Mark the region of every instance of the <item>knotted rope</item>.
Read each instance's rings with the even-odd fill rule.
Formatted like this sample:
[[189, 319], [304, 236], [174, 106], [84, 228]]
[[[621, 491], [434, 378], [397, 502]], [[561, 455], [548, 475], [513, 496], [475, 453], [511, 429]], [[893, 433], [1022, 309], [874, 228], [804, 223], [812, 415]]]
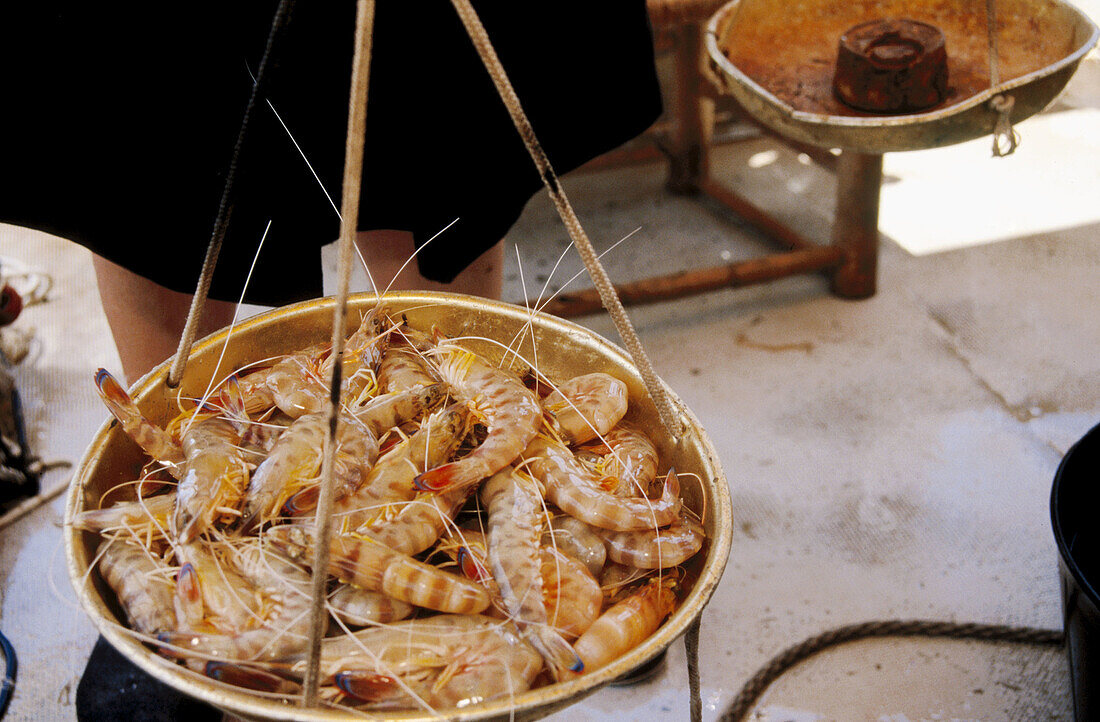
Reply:
[[861, 639], [879, 637], [938, 637], [996, 642], [1008, 642], [1039, 645], [1059, 645], [1064, 639], [1060, 631], [1017, 626], [918, 620], [887, 620], [865, 622], [839, 627], [819, 634], [786, 649], [774, 657], [749, 680], [719, 718], [720, 722], [741, 722], [751, 710], [755, 702], [770, 684], [794, 665], [831, 646]]

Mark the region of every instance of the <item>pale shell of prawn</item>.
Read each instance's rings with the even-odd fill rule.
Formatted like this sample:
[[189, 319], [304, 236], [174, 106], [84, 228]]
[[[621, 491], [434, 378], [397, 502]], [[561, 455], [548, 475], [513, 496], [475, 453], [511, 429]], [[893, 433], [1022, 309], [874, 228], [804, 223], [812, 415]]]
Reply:
[[659, 464], [659, 454], [655, 444], [641, 428], [627, 422], [621, 422], [602, 436], [602, 443], [598, 448], [584, 447], [583, 451], [588, 454], [598, 450], [596, 465], [606, 483], [614, 483], [607, 489], [617, 496], [645, 496], [656, 478]]
[[255, 596], [249, 592], [251, 584], [219, 553], [226, 546], [194, 543], [179, 546], [176, 557], [182, 563], [177, 574], [175, 604], [179, 624], [178, 631], [228, 633], [235, 633], [245, 629], [258, 612]]
[[370, 625], [385, 624], [407, 618], [413, 613], [414, 607], [380, 592], [364, 590], [349, 584], [340, 584], [328, 597], [330, 613], [348, 625], [362, 627]]
[[98, 560], [98, 568], [103, 578], [114, 592], [132, 628], [145, 635], [154, 635], [174, 629], [177, 622], [173, 604], [174, 593], [170, 567], [147, 549], [137, 544], [120, 541], [111, 540], [102, 542]]
[[560, 549], [584, 564], [587, 570], [593, 575], [598, 575], [606, 560], [606, 551], [603, 539], [598, 536], [589, 525], [566, 514], [562, 514], [553, 517], [550, 521], [550, 529], [543, 535], [543, 545]]
[[466, 456], [418, 475], [415, 482], [418, 489], [428, 491], [440, 491], [475, 484], [509, 465], [535, 436], [542, 423], [542, 412], [537, 397], [513, 374], [491, 365], [475, 354], [450, 343], [439, 344], [433, 354], [439, 374], [459, 400], [473, 404], [489, 430], [483, 442]]
[[109, 411], [123, 428], [124, 432], [140, 446], [151, 458], [160, 463], [177, 479], [182, 475], [182, 467], [185, 462], [184, 450], [178, 441], [162, 428], [158, 426], [143, 415], [129, 395], [109, 372], [101, 368], [95, 375], [95, 384], [101, 398]]
[[376, 437], [381, 437], [384, 432], [419, 418], [439, 406], [446, 398], [446, 390], [443, 384], [437, 383], [431, 385], [393, 392], [374, 397], [360, 406], [354, 407], [349, 411], [357, 419], [368, 427]]
[[653, 579], [604, 612], [574, 644], [574, 648], [581, 657], [588, 672], [593, 671], [624, 655], [651, 635], [676, 607], [675, 593], [660, 580]]
[[663, 569], [677, 566], [687, 561], [701, 549], [705, 536], [702, 525], [682, 513], [680, 518], [668, 526], [656, 530], [622, 531], [596, 530], [596, 534], [604, 540], [608, 558], [615, 562], [641, 569]]
[[657, 499], [642, 497], [618, 497], [604, 489], [594, 472], [579, 461], [568, 447], [549, 439], [539, 437], [533, 441], [523, 453], [530, 473], [544, 483], [547, 498], [568, 514], [596, 527], [622, 531], [629, 531], [666, 526], [677, 518], [682, 504], [678, 479], [674, 471], [670, 471], [665, 481], [661, 497]]
[[[513, 696], [529, 689], [542, 667], [542, 657], [506, 622], [477, 615], [437, 615], [428, 618], [403, 621], [386, 626], [361, 630], [351, 635], [328, 638], [323, 641], [320, 664], [322, 679], [333, 683], [342, 691], [369, 707], [381, 709], [427, 706], [436, 709], [463, 707], [500, 697]], [[304, 663], [297, 663], [291, 671], [301, 673], [304, 669]]]
[[[380, 591], [396, 599], [424, 608], [455, 614], [476, 614], [486, 609], [490, 602], [488, 594], [476, 583], [393, 550], [370, 538], [347, 535], [334, 535], [330, 542], [328, 573], [341, 581], [371, 591]], [[312, 528], [307, 523], [273, 527], [264, 535], [266, 540], [295, 559], [304, 558], [311, 550], [314, 542]]]
[[540, 552], [544, 513], [541, 493], [534, 481], [521, 475], [510, 467], [493, 475], [481, 486], [480, 498], [487, 514], [487, 550], [489, 566], [500, 591], [504, 606], [522, 633], [542, 655], [555, 679], [562, 680], [568, 672], [579, 672], [582, 667], [580, 660], [568, 642], [549, 623], [543, 592]]
[[181, 543], [189, 543], [220, 520], [236, 520], [249, 482], [250, 470], [239, 448], [240, 431], [238, 425], [219, 415], [191, 421], [183, 431], [182, 438], [186, 461], [177, 487], [176, 510], [173, 521], [174, 529]]
[[391, 346], [384, 351], [378, 369], [378, 384], [384, 393], [399, 392], [423, 386], [429, 386], [438, 382], [438, 378], [433, 374], [425, 360], [414, 350], [410, 348]]
[[626, 415], [629, 399], [626, 383], [606, 373], [596, 372], [574, 377], [558, 384], [556, 389], [541, 400], [542, 408], [553, 417], [560, 431], [571, 445], [581, 444], [609, 431]]
[[[306, 487], [317, 487], [320, 475], [324, 446], [328, 436], [329, 414], [325, 411], [302, 416], [293, 422], [280, 437], [265, 460], [257, 467], [249, 482], [243, 522], [244, 528], [251, 529], [273, 518], [290, 498]], [[333, 473], [334, 493], [339, 499], [352, 493], [362, 485], [378, 456], [379, 448], [375, 435], [355, 418], [344, 415], [338, 422]]]
[[[547, 622], [567, 639], [574, 639], [584, 632], [598, 616], [602, 608], [604, 596], [599, 583], [583, 563], [570, 555], [545, 544], [540, 548], [540, 567], [543, 599], [547, 610]], [[480, 531], [463, 528], [455, 532], [453, 541], [444, 547], [467, 576], [483, 583], [494, 597], [494, 606], [504, 606], [499, 600], [500, 592], [489, 570], [486, 536]]]
[[[369, 471], [364, 481], [354, 493], [338, 500], [334, 508], [337, 522], [342, 530], [352, 531], [383, 518], [392, 518], [394, 506], [412, 500], [416, 493], [413, 481], [420, 472], [441, 464], [450, 458], [469, 430], [469, 410], [464, 404], [453, 404], [430, 415], [418, 431], [383, 454]], [[430, 540], [426, 545], [411, 552], [402, 547], [400, 551], [407, 553], [417, 553], [430, 545]], [[410, 513], [405, 520], [406, 524], [415, 523], [412, 518], [416, 513]]]
[[119, 501], [105, 508], [85, 510], [74, 515], [72, 523], [75, 528], [102, 534], [109, 532], [124, 532], [136, 539], [145, 538], [149, 544], [153, 539], [167, 538], [168, 526], [176, 505], [176, 491], [170, 491], [166, 493], [131, 501]]
[[160, 634], [159, 639], [163, 644], [162, 653], [192, 661], [264, 662], [278, 660], [303, 651], [308, 645], [311, 601], [309, 591], [309, 575], [304, 569], [255, 537], [235, 541], [231, 553], [225, 554], [236, 573], [248, 584], [242, 592], [256, 595], [261, 601], [262, 614], [253, 615], [247, 628], [221, 633], [180, 630]]

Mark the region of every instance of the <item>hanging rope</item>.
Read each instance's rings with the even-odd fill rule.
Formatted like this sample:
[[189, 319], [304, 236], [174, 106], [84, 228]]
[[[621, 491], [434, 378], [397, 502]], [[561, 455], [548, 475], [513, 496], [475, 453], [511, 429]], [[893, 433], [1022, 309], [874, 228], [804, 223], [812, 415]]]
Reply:
[[[451, 0], [517, 129], [592, 280], [600, 297], [640, 374], [667, 432], [678, 442], [686, 427], [661, 384], [609, 277], [600, 262], [598, 256], [566, 196], [544, 150], [539, 142], [482, 23], [468, 0]], [[701, 719], [701, 704], [699, 700], [698, 649], [699, 617], [693, 620], [684, 640], [688, 659], [692, 722]]]
[[[1019, 142], [1019, 135], [1012, 126], [1011, 115], [1014, 105], [1014, 97], [998, 92], [989, 102], [989, 106], [997, 115], [993, 132], [992, 154], [996, 157], [1003, 157], [1013, 153]], [[995, 0], [986, 0], [990, 85], [995, 92], [1000, 86], [999, 56], [997, 34], [997, 27]]]
[[374, 0], [358, 0], [354, 52], [341, 204], [340, 252], [338, 266], [339, 275], [332, 331], [332, 368], [328, 417], [328, 430], [323, 453], [319, 496], [315, 516], [311, 585], [312, 606], [308, 658], [304, 686], [303, 707], [314, 707], [318, 698], [321, 641], [327, 624], [327, 611], [325, 604], [332, 516], [334, 504], [333, 475], [342, 383], [347, 303], [362, 181], [368, 87], [374, 16]]
[[751, 710], [755, 702], [770, 684], [796, 664], [829, 647], [856, 640], [877, 637], [938, 637], [996, 642], [1007, 642], [1038, 645], [1057, 645], [1062, 643], [1063, 635], [1058, 631], [1028, 627], [916, 620], [889, 620], [858, 623], [829, 630], [786, 649], [774, 657], [745, 684], [720, 718], [720, 722], [741, 722]]
[[680, 439], [685, 427], [660, 383], [610, 280], [570, 204], [546, 155], [540, 144], [502, 65], [478, 16], [468, 0], [451, 0], [458, 13], [543, 180], [559, 214], [594, 283], [604, 307], [608, 311], [654, 402], [663, 425], [674, 439]]
[[288, 23], [294, 4], [293, 0], [280, 0], [273, 19], [234, 146], [214, 225], [195, 292], [177, 350], [165, 384], [170, 388], [176, 388], [180, 382], [197, 332], [197, 328], [208, 293], [213, 273], [232, 211], [235, 198], [235, 184], [251, 118], [257, 101], [266, 88], [268, 67], [278, 38]]

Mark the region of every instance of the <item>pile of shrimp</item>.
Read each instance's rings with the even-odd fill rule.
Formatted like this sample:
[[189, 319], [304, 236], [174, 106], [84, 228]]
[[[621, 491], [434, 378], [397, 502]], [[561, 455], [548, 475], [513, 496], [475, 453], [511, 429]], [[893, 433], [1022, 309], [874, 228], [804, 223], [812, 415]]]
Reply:
[[[366, 312], [346, 342], [332, 476], [335, 498], [327, 573], [329, 628], [320, 655], [320, 698], [327, 704], [369, 709], [447, 709], [514, 694], [597, 670], [646, 640], [677, 607], [686, 562], [705, 544], [702, 524], [682, 503], [678, 473], [661, 469], [656, 446], [643, 429], [624, 420], [628, 409], [627, 386], [607, 373], [590, 373], [556, 381], [503, 368], [434, 330], [415, 329], [381, 305]], [[95, 564], [138, 638], [194, 673], [284, 699], [303, 694], [312, 604], [309, 593], [323, 450], [328, 436], [332, 354], [322, 344], [235, 373], [163, 428], [148, 420], [109, 373], [100, 369], [95, 383], [110, 413], [150, 459], [126, 492], [76, 515], [74, 526], [100, 535]]]

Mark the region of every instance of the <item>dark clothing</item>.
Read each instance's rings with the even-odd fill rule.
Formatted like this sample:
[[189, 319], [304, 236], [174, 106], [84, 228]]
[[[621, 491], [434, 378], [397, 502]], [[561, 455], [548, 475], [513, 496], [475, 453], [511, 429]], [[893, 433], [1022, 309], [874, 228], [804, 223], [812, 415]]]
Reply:
[[[124, 3], [41, 2], [0, 5], [0, 221], [38, 228], [72, 240], [173, 290], [193, 292], [212, 230], [237, 134], [277, 3], [273, 0], [174, 4]], [[379, 0], [376, 9], [359, 229], [386, 228], [412, 231], [419, 246], [457, 218], [458, 222], [418, 255], [421, 274], [445, 283], [504, 236], [542, 181], [453, 7], [443, 0]], [[289, 136], [298, 143], [338, 208], [340, 201], [355, 14], [354, 2], [298, 2], [275, 48], [267, 97], [291, 135], [264, 102], [254, 110], [245, 153], [239, 158], [238, 192], [210, 296], [236, 301], [266, 224], [271, 226], [250, 284], [248, 301], [276, 305], [321, 295], [319, 247], [338, 238], [339, 217]], [[482, 0], [476, 7], [554, 169], [562, 174], [640, 134], [657, 119], [661, 103], [644, 0], [566, 1], [534, 5], [506, 0]]]

